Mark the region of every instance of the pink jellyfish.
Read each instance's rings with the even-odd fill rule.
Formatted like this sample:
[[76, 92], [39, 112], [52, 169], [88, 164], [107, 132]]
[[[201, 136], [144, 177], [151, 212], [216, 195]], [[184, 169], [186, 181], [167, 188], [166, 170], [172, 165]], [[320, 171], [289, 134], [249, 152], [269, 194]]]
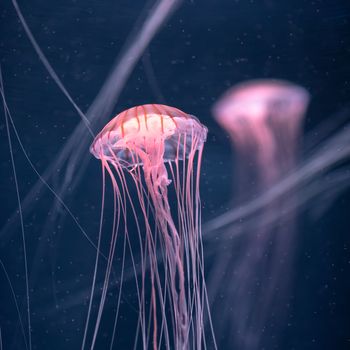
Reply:
[[[295, 247], [295, 213], [289, 210], [295, 198], [291, 195], [273, 199], [253, 216], [248, 218], [243, 218], [240, 227], [241, 236], [236, 239], [234, 248], [227, 244], [227, 240], [221, 245], [220, 252], [208, 284], [213, 301], [224, 300], [225, 306], [217, 307], [226, 312], [219, 315], [218, 330], [224, 333], [228, 332], [239, 349], [252, 349], [263, 348], [262, 337], [272, 335], [270, 339], [275, 339], [284, 320], [282, 308], [286, 308], [292, 271], [293, 255]], [[302, 120], [308, 104], [309, 95], [305, 89], [285, 81], [273, 80], [257, 80], [240, 84], [229, 90], [215, 105], [213, 111], [216, 120], [228, 133], [231, 139], [235, 156], [235, 197], [234, 202], [236, 207], [253, 201], [272, 187], [293, 169], [296, 163], [298, 139]], [[226, 280], [224, 292], [221, 287], [222, 280]], [[229, 226], [225, 234], [230, 235]]]
[[[114, 220], [110, 252], [107, 258], [107, 266], [100, 305], [92, 341], [94, 346], [105, 301], [117, 235], [121, 227], [130, 244], [130, 233], [128, 227], [134, 227], [139, 246], [141, 263], [140, 277], [136, 277], [139, 316], [138, 321], [143, 349], [157, 349], [162, 348], [182, 350], [191, 348], [202, 349], [206, 341], [203, 327], [204, 307], [207, 303], [203, 267], [203, 255], [201, 239], [201, 214], [199, 188], [199, 179], [203, 145], [206, 140], [207, 130], [195, 117], [187, 114], [176, 108], [158, 104], [148, 104], [131, 108], [119, 114], [107, 124], [95, 139], [90, 149], [91, 153], [102, 162], [103, 178], [106, 170], [110, 176], [114, 191]], [[90, 305], [84, 340], [84, 348], [91, 310]], [[132, 194], [133, 189], [137, 195]]]

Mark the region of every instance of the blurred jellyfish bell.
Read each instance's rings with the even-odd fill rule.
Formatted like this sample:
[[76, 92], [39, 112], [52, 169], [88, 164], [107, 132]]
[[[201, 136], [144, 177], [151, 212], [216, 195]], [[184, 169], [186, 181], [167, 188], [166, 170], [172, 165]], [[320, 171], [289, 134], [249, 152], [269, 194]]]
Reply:
[[[228, 133], [232, 141], [237, 159], [236, 171], [243, 172], [245, 179], [241, 178], [240, 181], [250, 182], [249, 188], [243, 188], [241, 183], [234, 186], [240, 191], [239, 196], [248, 198], [252, 192], [263, 190], [278, 178], [283, 173], [290, 170], [295, 163], [297, 144], [302, 120], [308, 104], [309, 96], [308, 92], [303, 88], [285, 81], [277, 80], [254, 80], [237, 85], [228, 91], [214, 106], [213, 111], [216, 120]], [[248, 172], [246, 166], [252, 170]], [[254, 172], [254, 166], [258, 171]]]
[[[267, 325], [273, 314], [277, 324], [283, 323], [283, 306], [287, 300], [295, 245], [295, 214], [290, 210], [288, 215], [282, 215], [285, 206], [296, 199], [289, 195], [271, 201], [257, 212], [252, 224], [247, 227], [242, 224], [240, 229], [242, 234], [235, 246], [228, 245], [226, 241], [221, 244], [220, 253], [212, 269], [208, 283], [209, 292], [213, 303], [225, 303], [218, 307], [221, 315], [213, 315], [220, 336], [229, 332], [233, 343], [241, 349], [256, 349], [262, 346], [264, 330], [275, 333], [278, 329], [268, 329]], [[309, 95], [304, 88], [285, 81], [275, 80], [256, 80], [239, 84], [228, 91], [216, 104], [213, 109], [214, 118], [229, 134], [235, 152], [234, 175], [234, 194], [233, 203], [237, 207], [255, 198], [272, 187], [295, 166], [301, 125], [309, 100]], [[218, 294], [225, 295], [222, 301], [218, 301]], [[220, 288], [225, 279], [225, 291]], [[228, 226], [225, 233], [230, 235]]]
[[[134, 245], [130, 250], [141, 251], [141, 273], [135, 270], [135, 276], [138, 281], [138, 292], [139, 312], [138, 325], [142, 348], [193, 349], [202, 349], [208, 338], [204, 332], [203, 321], [206, 302], [206, 294], [203, 269], [203, 255], [201, 239], [199, 180], [202, 151], [208, 130], [196, 118], [173, 107], [162, 105], [149, 104], [131, 108], [121, 113], [111, 120], [96, 137], [90, 149], [91, 153], [102, 162], [103, 180], [106, 170], [112, 180], [114, 199], [114, 218], [110, 249], [98, 314], [94, 329], [92, 347], [94, 346], [108, 288], [115, 248], [119, 231]], [[90, 305], [86, 327], [83, 348], [84, 348], [91, 311]], [[169, 205], [169, 192], [172, 192], [174, 206]], [[162, 268], [159, 268], [159, 256], [157, 250], [161, 250]], [[136, 195], [132, 195], [128, 178], [136, 191]], [[130, 226], [137, 237], [136, 242], [129, 231]], [[147, 287], [150, 291], [150, 296], [146, 294]], [[99, 253], [95, 263], [98, 265]], [[95, 287], [93, 283], [91, 297]]]

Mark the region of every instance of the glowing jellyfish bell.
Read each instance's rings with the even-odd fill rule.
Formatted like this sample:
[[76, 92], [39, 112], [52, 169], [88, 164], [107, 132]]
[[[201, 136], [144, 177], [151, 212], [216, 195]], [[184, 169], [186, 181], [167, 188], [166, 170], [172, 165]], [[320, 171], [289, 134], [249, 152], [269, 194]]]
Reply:
[[[157, 104], [148, 104], [131, 108], [119, 114], [105, 126], [95, 139], [90, 149], [91, 153], [102, 161], [103, 167], [111, 176], [115, 198], [115, 216], [125, 221], [125, 228], [130, 220], [135, 220], [142, 252], [139, 303], [139, 319], [143, 346], [145, 350], [151, 341], [154, 349], [160, 348], [163, 342], [167, 348], [187, 349], [191, 346], [196, 349], [202, 348], [204, 335], [203, 322], [203, 299], [204, 295], [203, 260], [201, 242], [199, 184], [200, 167], [203, 148], [208, 130], [196, 118], [173, 107]], [[136, 188], [137, 199], [131, 195], [125, 178], [126, 174], [131, 176]], [[151, 298], [146, 302], [144, 287], [150, 280]], [[176, 199], [173, 205], [169, 204], [168, 193], [170, 187]], [[159, 254], [163, 257], [164, 269], [158, 269]], [[152, 315], [152, 322], [147, 323], [148, 315]], [[148, 335], [150, 326], [152, 330], [150, 341]], [[140, 219], [136, 211], [142, 212]], [[146, 265], [150, 267], [147, 273]]]
[[160, 165], [168, 161], [175, 161], [187, 158], [197, 150], [201, 150], [206, 139], [207, 129], [198, 121], [196, 117], [189, 115], [176, 108], [163, 105], [150, 104], [131, 108], [121, 113], [108, 123], [97, 136], [91, 146], [90, 151], [96, 158], [107, 161], [120, 163], [120, 165], [126, 167], [143, 164], [146, 174], [149, 170], [146, 165], [151, 164], [160, 166], [157, 170], [164, 169]]

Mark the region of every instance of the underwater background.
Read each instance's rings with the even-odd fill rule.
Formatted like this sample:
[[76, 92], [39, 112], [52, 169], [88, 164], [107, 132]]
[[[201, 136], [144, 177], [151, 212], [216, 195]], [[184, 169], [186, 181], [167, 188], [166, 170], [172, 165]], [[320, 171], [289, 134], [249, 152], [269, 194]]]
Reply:
[[[300, 162], [328, 145], [325, 141], [350, 126], [350, 1], [280, 1], [272, 0], [250, 1], [98, 1], [62, 0], [58, 2], [33, 0], [19, 3], [23, 16], [42, 51], [75, 102], [84, 113], [89, 109], [115, 65], [139, 38], [144, 24], [161, 2], [174, 5], [138, 57], [132, 53], [125, 59], [136, 63], [129, 72], [122, 69], [116, 77], [121, 91], [111, 103], [108, 99], [111, 88], [101, 92], [107, 98], [87, 116], [96, 118], [92, 126], [95, 134], [116, 114], [130, 107], [148, 103], [161, 103], [176, 107], [197, 117], [210, 130], [204, 149], [201, 180], [202, 218], [206, 264], [208, 274], [214, 269], [222, 236], [219, 229], [209, 235], [206, 229], [207, 222], [232, 209], [235, 195], [235, 171], [238, 159], [227, 134], [213, 118], [212, 107], [227, 89], [241, 82], [254, 79], [281, 79], [303, 86], [310, 93], [310, 102], [302, 126], [302, 137], [298, 138]], [[282, 306], [281, 316], [268, 313], [261, 341], [256, 349], [308, 350], [317, 349], [350, 349], [350, 190], [349, 152], [326, 172], [319, 171], [311, 180], [315, 195], [297, 205], [296, 234], [293, 265], [284, 273], [292, 279], [288, 291], [288, 302]], [[23, 206], [24, 229], [28, 262], [32, 349], [76, 349], [81, 348], [96, 252], [67, 211], [46, 186], [37, 186]], [[38, 174], [32, 169], [10, 124], [13, 153], [20, 197], [22, 201], [56, 158], [82, 118], [50, 76], [27, 37], [12, 1], [2, 0], [0, 12], [0, 59], [4, 96], [23, 147]], [[19, 319], [20, 313], [26, 338], [28, 327], [24, 254], [17, 197], [5, 117], [3, 109], [0, 124], [0, 177], [0, 260], [0, 309], [1, 349], [28, 349]], [[86, 128], [87, 145], [77, 136], [65, 160], [52, 167], [46, 183], [61, 196], [74, 217], [93, 242], [97, 242], [102, 190], [101, 164], [89, 154], [90, 136]], [[133, 349], [137, 316], [135, 287], [129, 264], [126, 271], [115, 349]], [[112, 283], [95, 349], [109, 349], [115, 310], [116, 290]], [[220, 304], [213, 300], [213, 323], [219, 349], [254, 349], [234, 343], [239, 334], [234, 325], [224, 332], [215, 329], [216, 317], [220, 317]], [[232, 242], [227, 244], [233, 256], [244, 253]], [[350, 138], [336, 145], [334, 155], [350, 142]], [[104, 215], [111, 220], [113, 209], [110, 202]], [[108, 236], [102, 248], [108, 250]], [[308, 183], [297, 191], [307, 191]], [[116, 258], [115, 269], [121, 271]], [[254, 278], [254, 271], [250, 271], [249, 278]], [[13, 293], [18, 304], [17, 311]]]

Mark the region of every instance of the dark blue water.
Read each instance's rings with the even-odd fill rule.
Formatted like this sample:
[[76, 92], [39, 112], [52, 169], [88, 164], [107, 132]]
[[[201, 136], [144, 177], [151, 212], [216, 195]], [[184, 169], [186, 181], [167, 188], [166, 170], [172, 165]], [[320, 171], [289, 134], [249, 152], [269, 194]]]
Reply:
[[[306, 88], [312, 97], [303, 128], [305, 135], [328, 119], [328, 128], [337, 131], [349, 121], [350, 75], [350, 6], [348, 1], [267, 1], [183, 1], [156, 35], [133, 70], [122, 91], [111, 116], [131, 106], [152, 102], [175, 106], [198, 117], [209, 129], [203, 163], [201, 195], [203, 202], [203, 222], [207, 221], [225, 210], [231, 198], [233, 173], [232, 154], [228, 136], [215, 122], [211, 114], [211, 106], [227, 88], [244, 80], [262, 78], [275, 78], [289, 80]], [[298, 237], [288, 313], [277, 333], [268, 325], [261, 349], [350, 349], [349, 295], [350, 251], [350, 191], [345, 189], [338, 194], [322, 214], [313, 219], [319, 202], [311, 202], [299, 212]], [[51, 222], [53, 195], [47, 190], [43, 189], [32, 197], [25, 213], [24, 221], [30, 277], [30, 293], [33, 349], [80, 349], [95, 256], [94, 250], [62, 207], [58, 206], [58, 216]], [[34, 1], [20, 3], [23, 14], [40, 46], [70, 94], [84, 112], [88, 109], [109, 73], [127, 38], [150, 14], [153, 4], [140, 1], [62, 1], [58, 2]], [[1, 5], [0, 55], [6, 100], [24, 147], [39, 173], [43, 173], [80, 121], [79, 116], [45, 70], [26, 35], [10, 1], [4, 0]], [[1, 144], [0, 225], [7, 228], [1, 233], [0, 257], [11, 280], [24, 324], [27, 332], [25, 277], [19, 217], [7, 225], [8, 220], [18, 207], [3, 111], [0, 122]], [[83, 174], [76, 167], [68, 186], [65, 201], [93, 241], [97, 240], [100, 209], [101, 185], [100, 164], [91, 157]], [[0, 325], [3, 349], [26, 349], [13, 297], [4, 272], [0, 268]], [[137, 317], [135, 287], [129, 280], [124, 287], [118, 349], [132, 349]], [[26, 195], [38, 179], [25, 158], [12, 131], [13, 149], [21, 199]], [[115, 296], [112, 289], [95, 349], [106, 349], [111, 335]], [[55, 189], [62, 182], [66, 171], [64, 167], [48, 180]], [[234, 345], [224, 338], [219, 338], [219, 349], [235, 349]], [[345, 159], [339, 166], [345, 174], [349, 159]], [[108, 118], [93, 126], [96, 133]], [[216, 263], [212, 256], [207, 258], [208, 267]], [[113, 215], [110, 204], [106, 209], [106, 217]]]

